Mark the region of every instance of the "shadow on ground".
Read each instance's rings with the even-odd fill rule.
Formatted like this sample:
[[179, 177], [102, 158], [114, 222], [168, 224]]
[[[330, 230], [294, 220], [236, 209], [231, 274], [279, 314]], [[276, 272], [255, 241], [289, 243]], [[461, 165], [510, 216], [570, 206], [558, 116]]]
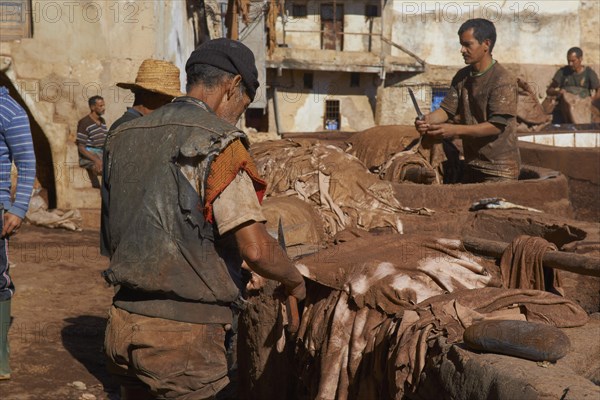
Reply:
[[66, 318], [64, 321], [68, 324], [62, 329], [61, 334], [62, 342], [66, 350], [77, 360], [93, 375], [101, 382], [106, 392], [110, 393], [118, 391], [118, 386], [107, 371], [106, 366], [103, 348], [104, 342], [104, 337], [107, 319], [97, 316], [84, 315], [72, 318]]

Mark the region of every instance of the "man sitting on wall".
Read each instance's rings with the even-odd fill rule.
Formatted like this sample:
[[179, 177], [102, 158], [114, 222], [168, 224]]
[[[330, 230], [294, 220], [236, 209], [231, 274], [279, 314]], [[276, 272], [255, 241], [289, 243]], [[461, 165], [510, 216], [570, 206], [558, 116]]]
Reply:
[[100, 96], [93, 96], [88, 99], [88, 104], [90, 109], [90, 113], [78, 121], [76, 143], [78, 148], [79, 156], [79, 163], [80, 167], [87, 169], [93, 187], [98, 188], [100, 187], [97, 176], [102, 173], [102, 156], [103, 148], [107, 133], [107, 128], [105, 120], [102, 117], [105, 111], [105, 104], [104, 99]]

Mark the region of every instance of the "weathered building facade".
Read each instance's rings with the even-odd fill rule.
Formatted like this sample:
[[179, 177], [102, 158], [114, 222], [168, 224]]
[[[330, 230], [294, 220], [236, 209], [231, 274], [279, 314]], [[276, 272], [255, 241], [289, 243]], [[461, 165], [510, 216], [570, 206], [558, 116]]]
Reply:
[[[535, 2], [513, 1], [481, 1], [467, 2], [445, 1], [326, 1], [297, 0], [285, 2], [285, 10], [276, 18], [277, 43], [267, 63], [272, 97], [276, 105], [273, 109], [280, 122], [279, 131], [286, 132], [316, 131], [331, 128], [354, 131], [375, 125], [396, 124], [411, 124], [416, 116], [406, 88], [411, 86], [417, 94], [424, 110], [430, 109], [433, 103], [441, 99], [455, 72], [463, 66], [457, 32], [461, 24], [469, 18], [488, 18], [496, 24], [498, 36], [494, 57], [535, 88], [540, 99], [545, 98], [545, 90], [558, 66], [565, 62], [567, 48], [578, 46], [584, 50], [586, 63], [596, 68], [600, 63], [600, 3], [593, 1], [539, 1]], [[332, 119], [337, 122], [327, 127], [327, 121]]]
[[412, 73], [424, 71], [423, 62], [409, 53], [401, 51], [393, 52], [393, 48], [403, 48], [385, 36], [382, 13], [385, 9], [382, 1], [297, 1], [285, 2], [285, 7], [278, 17], [276, 25], [267, 28], [277, 30], [276, 45], [272, 47], [266, 64], [269, 71], [268, 80], [278, 132], [336, 130], [362, 130], [374, 125], [377, 103], [377, 93], [387, 73], [405, 72]]
[[464, 66], [461, 55], [457, 32], [461, 24], [469, 18], [485, 18], [494, 22], [497, 32], [497, 41], [493, 51], [493, 57], [534, 88], [540, 101], [546, 97], [545, 91], [558, 67], [566, 65], [566, 51], [576, 45], [584, 50], [584, 63], [599, 71], [600, 61], [600, 2], [583, 0], [579, 1], [474, 1], [426, 1], [422, 2], [400, 1], [388, 2], [388, 8], [386, 26], [390, 26], [390, 35], [393, 40], [400, 40], [403, 45], [426, 61], [425, 73], [413, 76], [403, 75], [389, 76], [379, 99], [377, 124], [411, 124], [414, 118], [414, 110], [408, 98], [406, 87], [414, 88], [424, 109], [430, 108], [437, 89], [443, 94], [457, 70]]

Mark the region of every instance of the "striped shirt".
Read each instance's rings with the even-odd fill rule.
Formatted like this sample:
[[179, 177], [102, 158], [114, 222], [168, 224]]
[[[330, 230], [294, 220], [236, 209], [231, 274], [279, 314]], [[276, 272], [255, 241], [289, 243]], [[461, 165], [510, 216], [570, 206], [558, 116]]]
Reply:
[[103, 118], [99, 117], [101, 124], [99, 125], [88, 115], [87, 115], [78, 122], [76, 143], [81, 144], [87, 147], [103, 148], [107, 132], [107, 127]]
[[[27, 212], [35, 178], [36, 170], [36, 162], [28, 117], [25, 111], [9, 94], [8, 90], [4, 87], [0, 87], [0, 201], [8, 212], [23, 218]], [[13, 161], [17, 169], [17, 183], [14, 203], [11, 203], [11, 168]]]

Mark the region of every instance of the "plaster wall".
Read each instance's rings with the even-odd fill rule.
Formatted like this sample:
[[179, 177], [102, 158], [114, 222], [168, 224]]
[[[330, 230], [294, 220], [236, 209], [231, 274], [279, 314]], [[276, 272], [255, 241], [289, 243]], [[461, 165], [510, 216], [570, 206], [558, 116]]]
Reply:
[[[386, 25], [390, 19], [392, 41], [403, 45], [430, 64], [463, 66], [457, 32], [461, 24], [470, 18], [487, 18], [494, 22], [498, 36], [494, 52], [494, 57], [504, 63], [516, 63], [546, 65], [554, 65], [566, 59], [566, 50], [575, 45], [583, 49], [587, 63], [600, 64], [600, 4], [596, 1], [554, 1], [546, 0], [530, 2], [518, 1], [442, 1], [394, 1], [389, 4], [388, 9], [391, 15], [386, 16]], [[393, 49], [392, 55], [400, 50]]]
[[[194, 46], [194, 33], [191, 21], [187, 18], [186, 1], [120, 1], [100, 2], [96, 1], [52, 2], [33, 0], [30, 11], [33, 22], [33, 38], [0, 43], [0, 49], [6, 72], [48, 139], [52, 155], [52, 164], [42, 167], [55, 169], [56, 187], [56, 204], [58, 208], [99, 208], [100, 200], [98, 191], [92, 188], [84, 170], [78, 167], [78, 157], [75, 142], [77, 121], [89, 112], [87, 98], [97, 94], [103, 96], [107, 105], [105, 118], [109, 127], [133, 102], [132, 92], [116, 88], [116, 82], [133, 82], [139, 66], [145, 58], [156, 58], [174, 62], [181, 70]], [[181, 77], [182, 89], [185, 82], [183, 71]]]
[[303, 74], [308, 71], [285, 70], [281, 77], [272, 77], [270, 81], [272, 86], [277, 88], [276, 95], [276, 108], [279, 115], [280, 127], [280, 132], [312, 132], [324, 130], [325, 100], [340, 100], [341, 123], [340, 130], [345, 131], [357, 131], [366, 129], [375, 125], [373, 107], [375, 103], [376, 81], [373, 74], [361, 74], [359, 87], [350, 87], [350, 73], [313, 71], [313, 89], [304, 89]]

